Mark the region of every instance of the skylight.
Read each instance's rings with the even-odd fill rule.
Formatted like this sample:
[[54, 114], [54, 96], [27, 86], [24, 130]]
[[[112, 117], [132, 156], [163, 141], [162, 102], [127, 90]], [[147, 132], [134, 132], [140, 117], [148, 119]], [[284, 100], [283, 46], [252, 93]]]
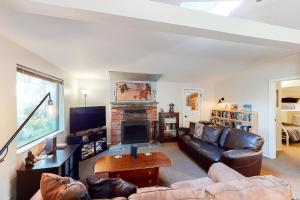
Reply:
[[214, 14], [220, 15], [227, 16], [242, 3], [242, 0], [225, 0], [219, 1], [221, 0], [217, 1], [204, 1], [198, 2], [200, 1], [190, 2], [182, 2], [180, 5], [181, 7], [190, 9], [208, 12]]

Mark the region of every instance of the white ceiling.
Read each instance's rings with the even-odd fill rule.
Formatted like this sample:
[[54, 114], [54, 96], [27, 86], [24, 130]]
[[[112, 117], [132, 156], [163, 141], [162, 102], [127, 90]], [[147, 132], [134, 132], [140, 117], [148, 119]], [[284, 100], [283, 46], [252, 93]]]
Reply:
[[[261, 22], [280, 26], [287, 27], [300, 30], [300, 0], [263, 0], [257, 3], [256, 0], [243, 0], [243, 3], [230, 14], [229, 16]], [[205, 1], [203, 2], [211, 1], [215, 1], [217, 0], [151, 0], [154, 1], [179, 6], [183, 2], [198, 2]], [[219, 0], [218, 1], [223, 1]]]
[[[251, 67], [259, 62], [285, 56], [295, 52], [295, 50], [269, 47], [195, 37], [154, 30], [132, 24], [125, 23], [121, 20], [115, 20], [108, 16], [95, 22], [82, 21], [34, 14], [11, 10], [0, 5], [0, 33], [24, 47], [80, 78], [94, 78], [109, 79], [108, 71], [119, 71], [141, 73], [163, 74], [162, 81], [189, 82], [213, 82], [218, 81], [239, 71]], [[264, 0], [271, 1], [277, 2], [277, 0]], [[290, 0], [284, 0], [287, 2], [293, 2]], [[294, 21], [296, 25], [298, 21]]]

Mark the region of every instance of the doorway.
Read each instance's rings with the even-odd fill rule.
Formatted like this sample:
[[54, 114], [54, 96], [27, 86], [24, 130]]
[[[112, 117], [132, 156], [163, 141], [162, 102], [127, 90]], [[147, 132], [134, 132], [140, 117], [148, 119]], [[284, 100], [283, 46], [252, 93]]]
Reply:
[[274, 133], [270, 135], [270, 147], [271, 157], [275, 159], [279, 152], [286, 151], [290, 151], [289, 145], [293, 145], [293, 147], [300, 147], [300, 78], [295, 79], [278, 80], [274, 80], [270, 82], [270, 133]]
[[184, 89], [183, 94], [184, 92], [183, 107], [183, 126], [185, 127], [189, 127], [190, 122], [196, 122], [200, 121], [201, 117], [201, 113], [202, 97], [202, 90], [200, 89]]

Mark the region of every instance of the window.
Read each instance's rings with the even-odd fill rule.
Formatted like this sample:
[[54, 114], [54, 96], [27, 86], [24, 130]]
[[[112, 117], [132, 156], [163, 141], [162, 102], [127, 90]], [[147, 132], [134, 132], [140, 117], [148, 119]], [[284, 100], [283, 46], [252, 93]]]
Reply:
[[59, 130], [60, 129], [59, 112], [59, 87], [62, 82], [45, 75], [29, 69], [24, 67], [19, 67], [18, 65], [17, 72], [17, 125], [20, 126], [45, 96], [50, 92], [53, 105], [55, 112], [53, 113], [48, 112], [48, 104], [46, 100], [37, 111], [20, 132], [17, 137], [17, 149], [44, 137]]

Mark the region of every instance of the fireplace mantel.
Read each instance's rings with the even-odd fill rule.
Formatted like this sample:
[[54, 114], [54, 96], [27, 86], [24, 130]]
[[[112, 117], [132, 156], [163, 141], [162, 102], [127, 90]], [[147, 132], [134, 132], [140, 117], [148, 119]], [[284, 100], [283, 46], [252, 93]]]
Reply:
[[149, 106], [154, 105], [155, 105], [155, 106], [159, 104], [159, 102], [155, 101], [133, 101], [129, 102], [111, 102], [111, 105], [114, 106], [121, 106], [126, 105], [124, 106], [130, 105], [128, 106], [132, 105], [132, 106], [136, 105], [140, 106], [141, 105], [146, 105], [144, 106], [151, 105]]

